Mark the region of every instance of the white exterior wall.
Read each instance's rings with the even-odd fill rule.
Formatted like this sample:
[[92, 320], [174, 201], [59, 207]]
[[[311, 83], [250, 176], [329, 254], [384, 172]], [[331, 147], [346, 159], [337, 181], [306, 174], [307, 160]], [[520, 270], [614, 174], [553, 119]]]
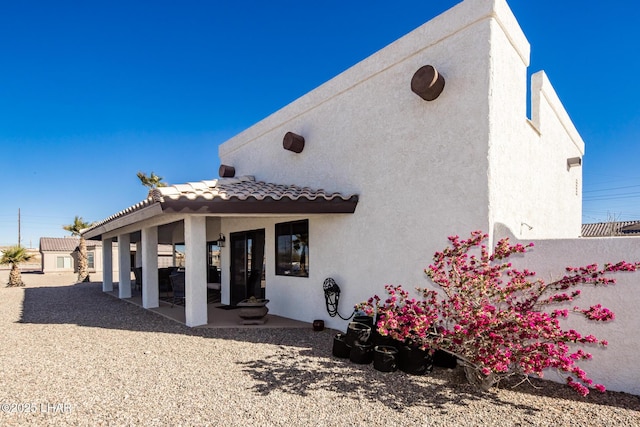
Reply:
[[582, 182], [582, 167], [567, 168], [567, 158], [582, 157], [584, 153], [584, 143], [571, 121], [549, 81], [542, 71], [533, 75], [531, 83], [531, 122], [526, 118], [527, 70], [530, 46], [505, 2], [498, 1], [496, 6], [498, 13], [492, 24], [491, 47], [491, 89], [489, 95], [491, 113], [490, 148], [489, 152], [490, 164], [490, 222], [507, 224], [516, 236], [527, 238], [576, 238], [581, 234]]
[[[221, 163], [234, 166], [238, 175], [255, 175], [258, 180], [359, 194], [360, 199], [354, 215], [310, 216], [310, 248], [311, 276], [307, 279], [274, 277], [275, 288], [266, 288], [272, 302], [295, 294], [273, 293], [283, 281], [299, 281], [303, 288], [319, 288], [325, 277], [334, 277], [342, 289], [342, 314], [349, 314], [351, 305], [375, 293], [381, 292], [385, 283], [401, 283], [408, 287], [427, 285], [423, 270], [428, 265], [434, 252], [447, 244], [446, 236], [479, 229], [490, 232], [496, 223], [507, 224], [517, 235], [528, 238], [573, 237], [580, 236], [581, 208], [581, 167], [567, 169], [567, 157], [582, 157], [585, 146], [543, 73], [533, 75], [532, 120], [527, 119], [527, 70], [530, 47], [512, 12], [503, 0], [467, 1], [444, 13], [220, 146]], [[410, 80], [417, 69], [426, 64], [434, 65], [447, 80], [443, 93], [434, 102], [425, 102], [410, 91]], [[282, 149], [282, 138], [288, 130], [306, 137], [304, 152], [297, 154]], [[303, 317], [297, 317], [297, 309], [271, 302], [274, 313], [311, 322], [313, 309], [301, 311]], [[316, 293], [312, 305], [324, 306], [322, 292]], [[330, 318], [328, 326], [343, 327], [345, 322]], [[265, 221], [268, 236], [273, 221]]]
[[[432, 254], [446, 242], [446, 236], [460, 230], [488, 229], [488, 109], [491, 3], [474, 1], [463, 3], [428, 23], [222, 145], [219, 150], [222, 163], [235, 166], [237, 175], [250, 174], [263, 181], [300, 185], [361, 195], [354, 215], [310, 216], [310, 278], [271, 276], [274, 262], [268, 261], [267, 295], [271, 313], [307, 321], [325, 317], [328, 326], [344, 329], [345, 323], [337, 318], [327, 319], [322, 284], [326, 277], [335, 277], [342, 290], [340, 312], [349, 316], [354, 304], [382, 290], [385, 283], [403, 283], [410, 286], [427, 284], [422, 270], [429, 264]], [[410, 82], [415, 71], [425, 64], [433, 64], [446, 78], [445, 91], [433, 102], [425, 102], [410, 90]], [[244, 220], [223, 218], [223, 232], [228, 235], [230, 223], [238, 230], [266, 227], [266, 256], [273, 256], [273, 225], [280, 219]], [[295, 154], [282, 149], [282, 138], [287, 131], [299, 133], [306, 138], [304, 152]], [[223, 266], [228, 255], [223, 249]], [[225, 278], [223, 273], [223, 299]]]
[[[615, 313], [615, 319], [610, 322], [591, 322], [576, 314], [570, 315], [569, 319], [563, 321], [563, 327], [574, 329], [584, 335], [592, 334], [598, 338], [609, 341], [608, 347], [584, 346], [585, 350], [593, 354], [593, 359], [579, 364], [595, 382], [604, 384], [608, 390], [625, 392], [640, 395], [640, 333], [637, 304], [640, 297], [640, 272], [624, 272], [609, 276], [616, 278], [617, 284], [610, 286], [585, 286], [577, 288], [583, 291], [579, 298], [563, 306], [557, 304], [557, 308], [566, 308], [570, 310], [575, 306], [586, 308], [596, 304], [601, 304]], [[538, 277], [548, 282], [561, 278], [565, 273], [565, 268], [569, 266], [576, 267], [596, 263], [601, 266], [607, 263], [615, 263], [623, 260], [631, 262], [640, 260], [640, 237], [614, 237], [612, 238], [591, 238], [544, 240], [520, 240], [521, 243], [533, 242], [534, 246], [522, 258], [513, 257], [511, 260], [516, 268], [526, 268], [537, 273]], [[518, 243], [507, 229], [497, 226], [496, 238], [509, 237], [512, 244]], [[564, 383], [564, 379], [550, 371], [545, 378]]]

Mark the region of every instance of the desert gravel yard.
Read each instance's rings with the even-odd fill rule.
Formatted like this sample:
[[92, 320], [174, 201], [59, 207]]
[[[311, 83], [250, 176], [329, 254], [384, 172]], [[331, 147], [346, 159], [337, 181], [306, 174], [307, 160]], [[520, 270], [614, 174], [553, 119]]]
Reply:
[[333, 331], [314, 332], [310, 329], [192, 329], [101, 292], [100, 283], [74, 284], [74, 275], [22, 274], [26, 288], [4, 288], [8, 272], [2, 269], [0, 276], [0, 329], [2, 337], [0, 356], [0, 425], [75, 426], [362, 426], [530, 426], [640, 426], [640, 397], [617, 392], [593, 393], [584, 398], [564, 386], [555, 383], [534, 381], [541, 389], [524, 384], [512, 389], [507, 386], [482, 394], [468, 386], [460, 370], [435, 369], [431, 375], [417, 377], [398, 372], [387, 374], [331, 356]]

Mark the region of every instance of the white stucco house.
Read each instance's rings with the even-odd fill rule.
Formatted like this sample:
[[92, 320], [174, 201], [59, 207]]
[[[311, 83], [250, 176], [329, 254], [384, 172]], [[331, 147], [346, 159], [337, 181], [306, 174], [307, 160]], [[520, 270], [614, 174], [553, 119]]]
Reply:
[[[219, 146], [221, 178], [160, 188], [147, 199], [100, 222], [84, 232], [85, 238], [101, 240], [104, 246], [104, 291], [111, 291], [118, 280], [120, 298], [131, 297], [130, 278], [124, 273], [113, 279], [108, 266], [118, 265], [120, 273], [131, 271], [130, 243], [140, 244], [143, 275], [143, 307], [152, 308], [159, 305], [156, 269], [158, 243], [186, 245], [186, 324], [193, 326], [207, 324], [208, 252], [220, 246], [220, 276], [222, 303], [233, 304], [252, 295], [268, 297], [270, 313], [303, 321], [323, 319], [330, 328], [345, 329], [345, 321], [327, 315], [322, 287], [324, 279], [332, 276], [342, 289], [339, 311], [348, 316], [354, 304], [382, 291], [386, 283], [429, 286], [423, 272], [434, 252], [447, 245], [447, 236], [478, 230], [489, 232], [493, 240], [506, 235], [527, 241], [558, 243], [565, 249], [581, 242], [582, 160], [586, 147], [545, 74], [539, 71], [531, 77], [531, 118], [527, 117], [527, 73], [530, 45], [505, 0], [466, 0]], [[597, 238], [585, 252], [581, 256], [598, 253]], [[118, 241], [119, 255], [116, 260], [108, 243]], [[626, 242], [621, 250], [627, 251], [634, 245]]]

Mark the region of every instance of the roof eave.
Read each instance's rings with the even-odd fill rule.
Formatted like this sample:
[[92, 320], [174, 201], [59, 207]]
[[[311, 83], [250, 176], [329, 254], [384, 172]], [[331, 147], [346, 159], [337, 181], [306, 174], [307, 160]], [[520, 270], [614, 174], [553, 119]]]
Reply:
[[96, 239], [100, 240], [102, 235], [120, 228], [152, 218], [163, 213], [162, 207], [160, 203], [154, 203], [148, 206], [124, 215], [118, 217], [104, 223], [81, 234], [86, 238], [84, 239]]
[[212, 200], [206, 199], [190, 199], [182, 198], [175, 200], [165, 198], [163, 202], [157, 202], [145, 207], [122, 215], [88, 230], [82, 234], [85, 239], [90, 239], [100, 240], [103, 235], [136, 223], [144, 221], [163, 214], [239, 214], [354, 214], [358, 201], [358, 195], [347, 198], [336, 198], [329, 200], [320, 198], [311, 200], [305, 199], [267, 199], [259, 200], [255, 199], [243, 200], [235, 198], [225, 200], [218, 198]]
[[260, 200], [254, 199], [242, 200], [235, 198], [225, 200], [217, 198], [210, 200], [205, 199], [199, 200], [182, 199], [173, 200], [165, 198], [161, 205], [164, 213], [232, 214], [321, 214], [354, 213], [358, 202], [358, 196], [354, 195], [347, 199], [338, 198], [330, 200], [322, 199], [316, 199], [312, 200], [302, 199], [293, 200], [289, 199], [266, 199]]

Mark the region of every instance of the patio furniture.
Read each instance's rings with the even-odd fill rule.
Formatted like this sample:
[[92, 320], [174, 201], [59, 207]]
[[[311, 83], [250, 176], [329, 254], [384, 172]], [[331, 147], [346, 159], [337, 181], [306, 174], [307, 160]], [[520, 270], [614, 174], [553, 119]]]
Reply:
[[142, 288], [142, 267], [137, 267], [133, 269], [133, 270], [135, 281], [135, 290], [141, 290]]
[[207, 283], [207, 297], [208, 303], [220, 302], [221, 298], [221, 283]]
[[163, 268], [158, 268], [158, 279], [159, 293], [163, 293], [166, 295], [171, 292], [172, 288], [170, 279], [170, 275], [177, 272], [177, 267], [167, 267]]
[[185, 288], [185, 274], [180, 272], [169, 275], [170, 282], [173, 292], [172, 303], [171, 308], [176, 304], [176, 301], [182, 299], [184, 303], [186, 297]]

